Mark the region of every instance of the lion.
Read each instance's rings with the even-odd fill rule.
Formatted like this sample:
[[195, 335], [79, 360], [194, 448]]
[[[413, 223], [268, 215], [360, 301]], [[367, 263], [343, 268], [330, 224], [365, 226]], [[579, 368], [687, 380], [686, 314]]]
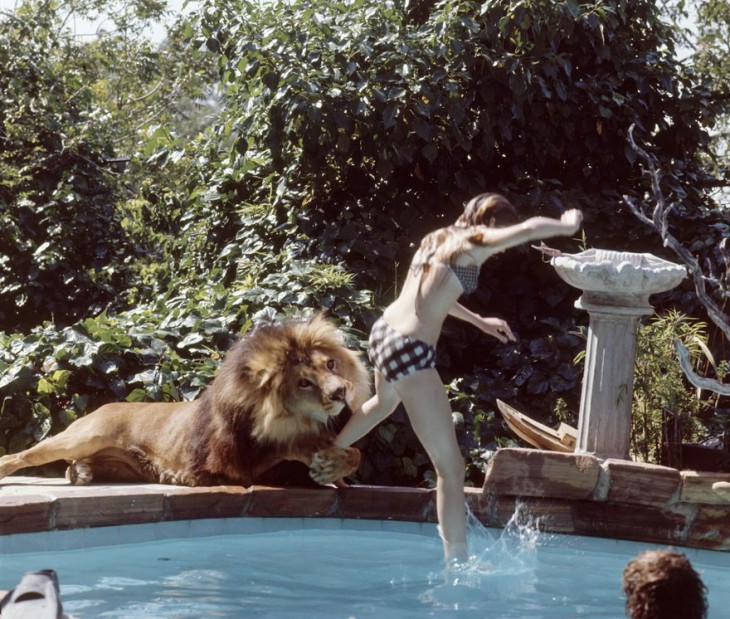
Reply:
[[318, 472], [311, 475], [320, 484], [331, 483], [353, 474], [361, 463], [359, 449], [333, 446], [334, 434], [327, 424], [345, 409], [356, 410], [370, 395], [369, 375], [358, 354], [346, 348], [335, 326], [320, 313], [309, 320], [294, 319], [259, 325], [240, 338], [226, 355], [213, 381], [196, 401], [161, 403], [110, 403], [73, 422], [67, 429], [24, 451], [0, 457], [0, 479], [23, 468], [63, 460], [70, 463], [65, 476], [73, 484], [89, 484], [92, 480], [157, 483], [193, 486], [236, 484], [248, 487], [265, 479], [267, 473], [284, 461], [296, 461], [310, 467], [316, 456]]

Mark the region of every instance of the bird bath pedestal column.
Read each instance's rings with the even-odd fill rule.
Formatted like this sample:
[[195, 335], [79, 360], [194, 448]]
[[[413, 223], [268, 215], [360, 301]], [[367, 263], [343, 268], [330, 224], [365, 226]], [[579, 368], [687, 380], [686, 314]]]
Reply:
[[579, 417], [576, 452], [591, 454], [601, 458], [628, 458], [630, 441], [632, 397], [634, 375], [637, 327], [640, 317], [654, 312], [648, 300], [651, 294], [669, 290], [677, 286], [686, 275], [685, 268], [652, 255], [592, 249], [578, 254], [565, 254], [552, 258], [551, 262], [561, 279], [584, 292], [575, 305], [588, 312], [590, 318]]

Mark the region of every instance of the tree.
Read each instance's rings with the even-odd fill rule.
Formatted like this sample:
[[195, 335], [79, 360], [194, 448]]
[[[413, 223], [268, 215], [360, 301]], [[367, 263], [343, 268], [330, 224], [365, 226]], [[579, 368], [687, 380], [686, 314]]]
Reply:
[[[413, 245], [428, 230], [454, 217], [465, 198], [487, 187], [502, 190], [517, 202], [526, 216], [541, 211], [555, 216], [568, 200], [586, 210], [586, 233], [592, 245], [665, 254], [660, 242], [635, 222], [620, 198], [624, 193], [641, 200], [649, 187], [626, 136], [632, 123], [656, 145], [673, 192], [682, 195], [684, 223], [680, 232], [697, 237], [698, 212], [705, 199], [703, 186], [714, 179], [701, 160], [711, 140], [707, 129], [719, 107], [674, 58], [674, 31], [661, 21], [653, 2], [550, 3], [440, 1], [433, 3], [374, 3], [361, 0], [339, 3], [305, 2], [209, 4], [202, 13], [207, 47], [221, 54], [221, 79], [227, 105], [217, 130], [207, 136], [204, 184], [216, 190], [215, 213], [223, 237], [231, 238], [236, 226], [235, 205], [247, 202], [270, 204], [276, 227], [288, 223], [305, 234], [295, 238], [299, 252], [347, 263], [364, 287], [376, 287], [387, 297], [394, 267], [407, 264]], [[534, 290], [559, 295], [533, 267], [539, 258], [525, 256], [525, 272], [512, 262], [502, 282], [524, 275], [533, 285], [524, 286], [524, 321], [534, 320]]]
[[114, 154], [113, 146], [101, 126], [98, 109], [85, 86], [78, 51], [62, 43], [53, 15], [41, 5], [28, 4], [0, 22], [0, 144], [0, 202], [3, 224], [0, 234], [0, 253], [4, 261], [0, 284], [0, 319], [6, 329], [26, 328], [52, 316], [62, 324], [77, 319], [91, 308], [100, 309], [112, 297], [120, 275], [118, 268], [128, 250], [114, 206], [118, 189], [114, 172], [106, 163]]
[[[703, 87], [705, 97], [713, 103], [712, 113], [705, 122], [710, 129], [710, 141], [700, 156], [712, 174], [699, 188], [704, 199], [698, 210], [704, 229], [694, 238], [688, 235], [677, 235], [676, 231], [683, 227], [685, 222], [677, 223], [682, 207], [677, 201], [684, 196], [667, 193], [667, 179], [650, 140], [645, 144], [637, 144], [633, 135], [628, 136], [632, 146], [646, 172], [646, 177], [651, 183], [651, 200], [649, 204], [640, 204], [630, 198], [626, 199], [634, 214], [657, 233], [665, 246], [672, 250], [687, 267], [698, 299], [709, 320], [714, 324], [713, 349], [727, 358], [727, 344], [730, 340], [730, 323], [725, 308], [730, 297], [729, 274], [730, 257], [726, 242], [730, 234], [730, 217], [728, 210], [730, 195], [730, 145], [728, 130], [730, 115], [730, 80], [728, 76], [730, 52], [730, 4], [725, 0], [702, 0], [692, 4], [679, 0], [666, 3], [666, 10], [675, 22], [677, 31], [683, 39], [688, 70]], [[694, 386], [724, 395], [730, 395], [730, 387], [717, 378], [722, 372], [711, 378], [700, 376], [693, 367], [688, 350], [677, 340], [678, 357], [686, 376]], [[719, 367], [713, 360], [712, 366]]]
[[[154, 164], [141, 169], [137, 151], [152, 123], [167, 124], [166, 132], [186, 127], [182, 104], [201, 97], [207, 84], [205, 57], [198, 62], [186, 62], [182, 33], [157, 51], [141, 33], [149, 21], [163, 15], [165, 3], [145, 1], [118, 3], [111, 0], [75, 0], [61, 5], [43, 0], [27, 0], [11, 13], [0, 13], [0, 203], [3, 225], [0, 234], [0, 259], [4, 267], [0, 277], [0, 319], [5, 329], [25, 329], [51, 318], [63, 327], [112, 303], [123, 308], [128, 297], [127, 290], [136, 280], [145, 287], [144, 266], [161, 258], [160, 243], [177, 232], [175, 204], [167, 192], [153, 189], [163, 184]], [[101, 11], [110, 15], [115, 28], [88, 42], [78, 42], [65, 26], [72, 15], [90, 16]], [[173, 180], [169, 170], [164, 171], [165, 184]], [[123, 178], [120, 173], [132, 161]]]
[[[646, 166], [652, 182], [652, 191], [655, 203], [650, 214], [630, 198], [624, 197], [630, 208], [639, 220], [656, 230], [666, 246], [673, 250], [686, 266], [691, 277], [697, 296], [704, 307], [710, 319], [726, 339], [730, 342], [730, 322], [723, 309], [730, 295], [728, 284], [730, 257], [727, 248], [727, 241], [730, 235], [730, 219], [725, 212], [720, 210], [707, 214], [711, 217], [715, 216], [716, 222], [708, 230], [702, 243], [710, 246], [719, 258], [718, 263], [725, 265], [725, 274], [714, 273], [710, 262], [710, 272], [705, 272], [691, 248], [682, 244], [670, 230], [669, 220], [676, 205], [670, 203], [665, 199], [662, 189], [662, 180], [655, 159], [635, 143], [630, 134], [632, 146]], [[730, 395], [730, 385], [717, 380], [700, 377], [693, 368], [689, 351], [680, 339], [676, 339], [675, 344], [681, 366], [688, 380], [699, 389], [706, 389], [724, 396]]]
[[[379, 302], [387, 302], [422, 234], [453, 219], [466, 198], [483, 189], [499, 189], [513, 199], [526, 217], [540, 212], [555, 216], [569, 203], [586, 212], [586, 240], [593, 246], [671, 256], [654, 232], [638, 224], [621, 196], [641, 202], [652, 188], [627, 137], [632, 124], [641, 140], [649, 141], [663, 171], [662, 187], [678, 205], [672, 231], [689, 245], [703, 238], [708, 213], [718, 214], [708, 190], [718, 182], [713, 168], [707, 165], [714, 119], [724, 110], [705, 76], [684, 66], [676, 56], [676, 31], [663, 20], [654, 2], [473, 2], [454, 0], [427, 2], [316, 1], [256, 3], [243, 0], [234, 4], [207, 3], [202, 14], [203, 45], [220, 56], [220, 77], [226, 105], [216, 129], [200, 143], [205, 163], [190, 190], [207, 199], [192, 201], [198, 223], [211, 240], [207, 261], [215, 261], [215, 243], [235, 259], [230, 278], [251, 256], [235, 252], [244, 204], [257, 204], [269, 212], [267, 237], [274, 247], [303, 258], [348, 265], [362, 288], [374, 288]], [[468, 407], [472, 418], [490, 410], [493, 397], [519, 398], [533, 410], [547, 410], [561, 394], [575, 407], [579, 374], [570, 362], [581, 341], [574, 333], [573, 296], [535, 256], [526, 251], [487, 266], [482, 287], [471, 303], [477, 309], [504, 315], [522, 337], [516, 350], [478, 339], [456, 324], [448, 324], [438, 365], [445, 377], [473, 387], [481, 394]], [[680, 302], [691, 315], [698, 306], [687, 285], [657, 304]], [[709, 247], [697, 247], [702, 260], [716, 260]]]
[[714, 95], [724, 103], [724, 115], [717, 119], [717, 126], [714, 134], [716, 146], [711, 161], [717, 169], [717, 174], [724, 179], [725, 200], [727, 204], [727, 189], [730, 184], [730, 3], [726, 0], [707, 0], [699, 3], [697, 10], [697, 52], [692, 59], [698, 70], [710, 76], [712, 80], [712, 89], [718, 94]]

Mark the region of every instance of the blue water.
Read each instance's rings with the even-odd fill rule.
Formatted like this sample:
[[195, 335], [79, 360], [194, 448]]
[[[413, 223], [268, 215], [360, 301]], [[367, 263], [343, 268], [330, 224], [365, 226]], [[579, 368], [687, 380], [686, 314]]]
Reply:
[[[80, 619], [105, 618], [308, 618], [497, 618], [506, 617], [560, 619], [573, 617], [624, 618], [621, 576], [628, 559], [654, 545], [539, 533], [530, 524], [510, 525], [504, 530], [485, 529], [475, 523], [470, 524], [470, 562], [461, 569], [446, 571], [443, 564], [441, 544], [433, 525], [342, 520], [242, 520], [216, 521], [202, 537], [199, 524], [175, 523], [20, 536], [0, 547], [0, 589], [11, 589], [25, 571], [54, 567], [59, 575], [64, 611]], [[725, 617], [730, 604], [730, 554], [684, 549], [709, 588], [710, 619]], [[66, 551], [53, 548], [81, 543], [101, 544]], [[214, 534], [218, 531], [245, 528], [245, 533]], [[35, 552], [15, 552], [32, 546]]]

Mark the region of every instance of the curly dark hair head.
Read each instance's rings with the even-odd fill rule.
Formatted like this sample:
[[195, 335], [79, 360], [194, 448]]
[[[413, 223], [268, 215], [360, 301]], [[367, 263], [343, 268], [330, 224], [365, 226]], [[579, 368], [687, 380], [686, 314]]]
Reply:
[[623, 590], [627, 597], [626, 610], [631, 619], [706, 619], [707, 611], [706, 588], [700, 577], [684, 554], [666, 550], [644, 551], [628, 563], [623, 574]]

